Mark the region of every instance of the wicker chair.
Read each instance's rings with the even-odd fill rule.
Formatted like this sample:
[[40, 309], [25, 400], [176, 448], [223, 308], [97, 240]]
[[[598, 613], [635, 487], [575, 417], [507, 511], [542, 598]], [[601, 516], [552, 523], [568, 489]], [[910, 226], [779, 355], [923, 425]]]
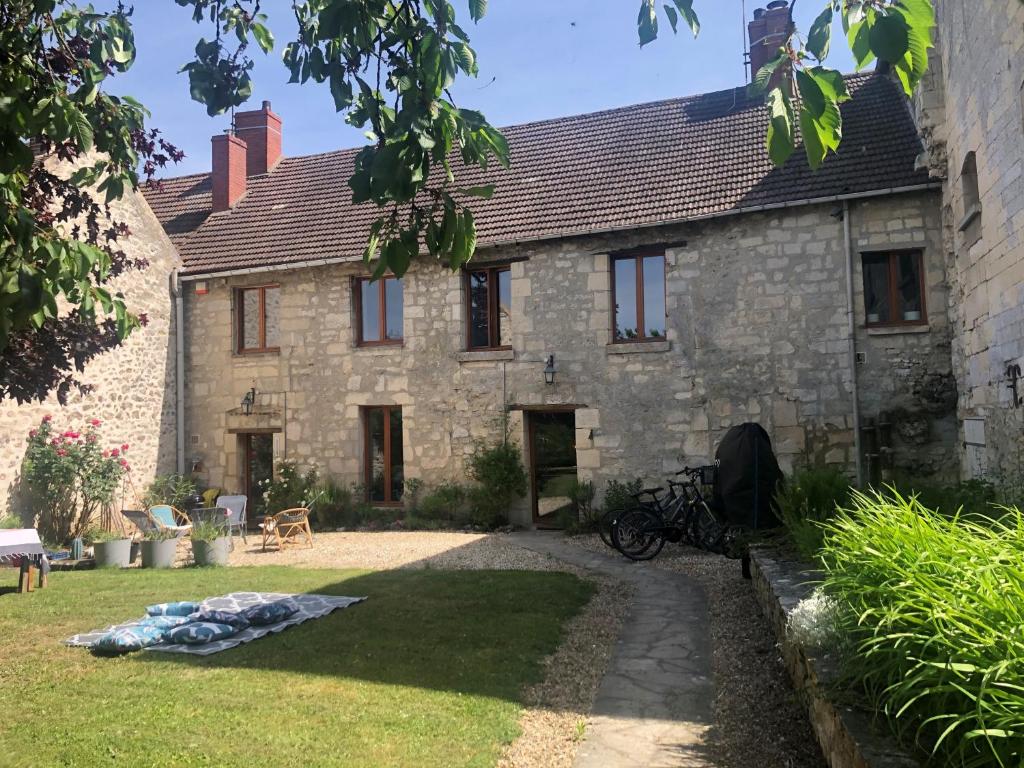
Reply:
[[284, 510], [274, 515], [266, 516], [259, 526], [262, 532], [262, 548], [265, 552], [269, 541], [273, 540], [277, 544], [278, 549], [282, 549], [288, 544], [296, 544], [303, 538], [309, 547], [313, 547], [312, 533], [308, 518], [309, 514], [309, 508], [302, 507]]

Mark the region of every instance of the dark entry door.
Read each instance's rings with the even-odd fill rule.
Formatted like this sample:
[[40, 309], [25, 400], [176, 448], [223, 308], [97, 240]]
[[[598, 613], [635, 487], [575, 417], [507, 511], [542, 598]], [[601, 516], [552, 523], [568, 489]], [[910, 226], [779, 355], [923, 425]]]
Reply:
[[273, 480], [273, 433], [249, 433], [242, 435], [243, 450], [244, 490], [247, 497], [247, 518], [250, 523], [260, 522], [266, 512], [262, 484]]
[[531, 483], [533, 498], [533, 522], [540, 527], [551, 528], [564, 527], [565, 516], [572, 508], [570, 493], [577, 479], [575, 432], [575, 416], [572, 411], [564, 412], [533, 412], [529, 414], [531, 470]]

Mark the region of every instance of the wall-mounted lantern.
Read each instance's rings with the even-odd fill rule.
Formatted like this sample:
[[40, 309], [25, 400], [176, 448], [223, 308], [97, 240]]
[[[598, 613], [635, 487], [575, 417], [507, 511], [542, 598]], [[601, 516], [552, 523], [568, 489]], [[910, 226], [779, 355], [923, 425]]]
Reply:
[[255, 387], [252, 387], [244, 396], [240, 404], [242, 412], [245, 416], [251, 415], [255, 401], [256, 393]]
[[543, 371], [545, 383], [548, 385], [553, 385], [556, 371], [554, 359], [554, 354], [548, 356], [545, 367]]

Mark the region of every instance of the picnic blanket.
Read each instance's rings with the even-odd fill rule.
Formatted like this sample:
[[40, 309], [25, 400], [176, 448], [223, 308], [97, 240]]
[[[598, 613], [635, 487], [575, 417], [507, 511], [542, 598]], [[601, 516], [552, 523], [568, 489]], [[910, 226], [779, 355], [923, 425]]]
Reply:
[[[253, 606], [288, 599], [299, 605], [299, 611], [284, 621], [265, 626], [252, 626], [230, 637], [200, 645], [162, 643], [143, 649], [149, 651], [191, 654], [205, 656], [227, 650], [313, 619], [321, 618], [336, 610], [364, 601], [367, 597], [347, 597], [316, 594], [293, 594], [250, 592], [236, 592], [221, 596], [208, 598], [200, 602], [200, 609], [237, 612]], [[89, 632], [77, 634], [65, 641], [68, 646], [91, 647], [105, 634], [116, 629], [129, 626], [135, 623], [130, 621]]]

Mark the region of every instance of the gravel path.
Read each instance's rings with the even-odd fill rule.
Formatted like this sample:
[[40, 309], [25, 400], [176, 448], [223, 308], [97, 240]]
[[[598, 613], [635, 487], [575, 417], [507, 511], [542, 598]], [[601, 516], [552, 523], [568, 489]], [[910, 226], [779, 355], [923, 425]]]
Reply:
[[[823, 768], [825, 763], [804, 710], [796, 699], [789, 677], [778, 651], [774, 635], [755, 600], [750, 582], [742, 579], [739, 562], [669, 543], [655, 561], [635, 564], [636, 568], [659, 568], [683, 573], [701, 584], [707, 593], [710, 617], [716, 696], [714, 704], [716, 724], [711, 730], [709, 747], [713, 750], [716, 764], [724, 768]], [[584, 549], [608, 552], [607, 548], [595, 534], [568, 539]]]

